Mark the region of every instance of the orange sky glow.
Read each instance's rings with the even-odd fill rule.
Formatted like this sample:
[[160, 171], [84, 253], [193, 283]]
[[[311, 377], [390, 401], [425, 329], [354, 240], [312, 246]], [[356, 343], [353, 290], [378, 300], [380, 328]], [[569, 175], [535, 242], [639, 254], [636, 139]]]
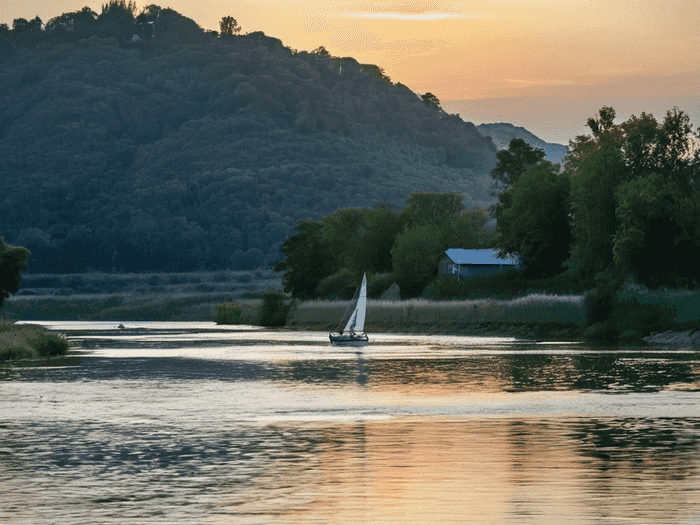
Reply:
[[[660, 120], [674, 105], [689, 114], [693, 122], [700, 125], [700, 3], [696, 0], [479, 0], [436, 1], [250, 0], [196, 2], [191, 0], [170, 0], [160, 6], [173, 8], [206, 29], [217, 29], [222, 16], [233, 15], [245, 31], [259, 31], [281, 39], [284, 44], [297, 50], [310, 50], [322, 45], [334, 56], [352, 56], [362, 63], [373, 63], [382, 67], [394, 82], [401, 82], [417, 93], [431, 92], [439, 97], [445, 109], [473, 122], [507, 122], [525, 127], [545, 140], [563, 143], [587, 131], [584, 123], [604, 105], [614, 106], [621, 120], [644, 111], [653, 113]], [[0, 6], [0, 23], [12, 24], [12, 19], [39, 16], [44, 22], [64, 12], [76, 11], [86, 5], [100, 13], [102, 2], [81, 0], [4, 0]], [[154, 0], [136, 0], [139, 9]]]

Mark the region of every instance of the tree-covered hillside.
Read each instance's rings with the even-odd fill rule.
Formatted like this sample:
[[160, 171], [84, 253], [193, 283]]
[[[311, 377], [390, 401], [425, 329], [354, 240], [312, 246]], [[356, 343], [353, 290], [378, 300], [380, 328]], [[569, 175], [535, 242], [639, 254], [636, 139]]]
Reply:
[[393, 84], [378, 66], [359, 64], [355, 59], [331, 57], [324, 49], [299, 53], [258, 32], [240, 36], [207, 32], [172, 10], [150, 6], [137, 16], [133, 5], [113, 0], [98, 14], [87, 8], [43, 23], [37, 19], [0, 27], [0, 230], [9, 243], [26, 247], [32, 252], [29, 269], [34, 271], [149, 270], [250, 269], [279, 261], [279, 248], [299, 219], [322, 217], [342, 207], [372, 207], [381, 202], [400, 209], [412, 191], [455, 191], [463, 194], [466, 207], [491, 203], [489, 173], [495, 163], [495, 146], [474, 127], [400, 84]]
[[548, 143], [542, 140], [527, 130], [523, 127], [513, 125], [509, 123], [486, 123], [476, 126], [480, 133], [485, 136], [491, 137], [494, 143], [499, 150], [505, 150], [509, 148], [510, 142], [514, 139], [521, 139], [534, 148], [541, 149], [545, 154], [544, 160], [554, 163], [560, 163], [567, 152], [567, 146], [555, 143]]

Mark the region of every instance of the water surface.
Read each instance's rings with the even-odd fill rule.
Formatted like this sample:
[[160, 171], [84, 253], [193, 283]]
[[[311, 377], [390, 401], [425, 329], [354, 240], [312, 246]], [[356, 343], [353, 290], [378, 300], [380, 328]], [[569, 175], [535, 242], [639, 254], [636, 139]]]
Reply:
[[330, 347], [326, 333], [265, 330], [253, 327], [221, 327], [206, 323], [126, 323], [123, 330], [114, 323], [43, 323], [68, 335], [78, 356], [0, 367], [0, 523], [52, 523], [264, 523], [700, 523], [700, 354], [687, 350], [591, 348], [577, 343], [534, 343], [505, 338], [371, 334], [371, 344], [361, 349]]

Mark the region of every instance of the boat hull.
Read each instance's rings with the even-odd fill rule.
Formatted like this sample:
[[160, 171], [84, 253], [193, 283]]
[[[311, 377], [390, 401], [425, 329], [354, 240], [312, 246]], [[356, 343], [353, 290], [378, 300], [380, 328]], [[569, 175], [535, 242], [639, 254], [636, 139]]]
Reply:
[[346, 333], [330, 332], [329, 337], [331, 344], [335, 346], [365, 346], [369, 341], [368, 336], [363, 332]]

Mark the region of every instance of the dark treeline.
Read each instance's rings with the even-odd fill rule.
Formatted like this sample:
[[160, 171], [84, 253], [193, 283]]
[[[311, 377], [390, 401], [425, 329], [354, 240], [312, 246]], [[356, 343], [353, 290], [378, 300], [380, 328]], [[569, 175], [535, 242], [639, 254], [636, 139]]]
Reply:
[[317, 220], [305, 220], [296, 225], [295, 232], [281, 246], [286, 259], [275, 266], [275, 270], [283, 272], [284, 290], [301, 299], [322, 298], [351, 298], [363, 273], [369, 272], [368, 292], [371, 297], [377, 297], [394, 282], [398, 284], [403, 298], [418, 296], [435, 276], [439, 256], [449, 247], [484, 248], [492, 243], [493, 231], [487, 227], [488, 213], [484, 208], [464, 209], [462, 195], [455, 193], [416, 193], [409, 195], [404, 209], [398, 213], [382, 204], [372, 209], [349, 208], [340, 210]]
[[606, 272], [609, 279], [620, 281], [629, 277], [649, 287], [697, 287], [700, 283], [700, 268], [696, 263], [700, 248], [700, 189], [697, 179], [700, 171], [700, 152], [697, 134], [693, 131], [687, 115], [678, 109], [668, 111], [662, 123], [646, 112], [618, 124], [614, 123], [615, 110], [604, 106], [596, 116], [587, 120], [592, 135], [579, 136], [570, 143], [563, 170], [543, 159], [544, 153], [531, 147], [521, 140], [512, 141], [509, 150], [498, 153], [498, 162], [493, 174], [498, 202], [493, 208], [497, 224], [496, 246], [504, 253], [519, 253], [531, 273], [545, 276], [557, 273], [566, 265], [584, 278], [593, 279]]
[[132, 2], [110, 0], [99, 14], [87, 8], [46, 21], [18, 19], [0, 28], [0, 222], [5, 240], [31, 250], [30, 271], [54, 272], [105, 271], [186, 271], [223, 268], [250, 269], [273, 264], [281, 259], [279, 248], [299, 220], [317, 218], [353, 205], [371, 208], [382, 202], [399, 210], [410, 191], [457, 191], [469, 207], [490, 202], [488, 174], [495, 164], [495, 146], [472, 125], [442, 111], [437, 100], [392, 82], [379, 67], [329, 55], [323, 48], [300, 53], [259, 32], [239, 35], [240, 27], [232, 16], [222, 20], [221, 33], [203, 31], [196, 23], [172, 10], [150, 5], [138, 13]]
[[[275, 267], [284, 273], [285, 290], [300, 298], [327, 297], [349, 292], [363, 271], [370, 271], [370, 296], [374, 277], [376, 295], [394, 281], [400, 284], [403, 297], [425, 296], [435, 298], [474, 297], [488, 293], [519, 295], [534, 287], [578, 293], [595, 287], [587, 302], [590, 322], [608, 323], [623, 285], [693, 289], [700, 287], [700, 187], [696, 182], [700, 171], [700, 147], [687, 115], [678, 109], [669, 110], [661, 123], [646, 112], [615, 125], [613, 108], [605, 107], [587, 123], [592, 133], [572, 140], [563, 167], [546, 160], [544, 150], [534, 148], [522, 139], [512, 139], [508, 150], [500, 151], [492, 173], [492, 192], [498, 201], [489, 209], [496, 220], [495, 236], [484, 228], [488, 214], [482, 209], [463, 210], [459, 194], [410, 194], [406, 209], [398, 214], [381, 207], [371, 210], [343, 209], [318, 220], [301, 222], [281, 249], [287, 258]], [[522, 269], [459, 282], [447, 276], [435, 280], [438, 256], [449, 247], [498, 249], [502, 257], [518, 257]], [[379, 281], [373, 274], [385, 274]]]

